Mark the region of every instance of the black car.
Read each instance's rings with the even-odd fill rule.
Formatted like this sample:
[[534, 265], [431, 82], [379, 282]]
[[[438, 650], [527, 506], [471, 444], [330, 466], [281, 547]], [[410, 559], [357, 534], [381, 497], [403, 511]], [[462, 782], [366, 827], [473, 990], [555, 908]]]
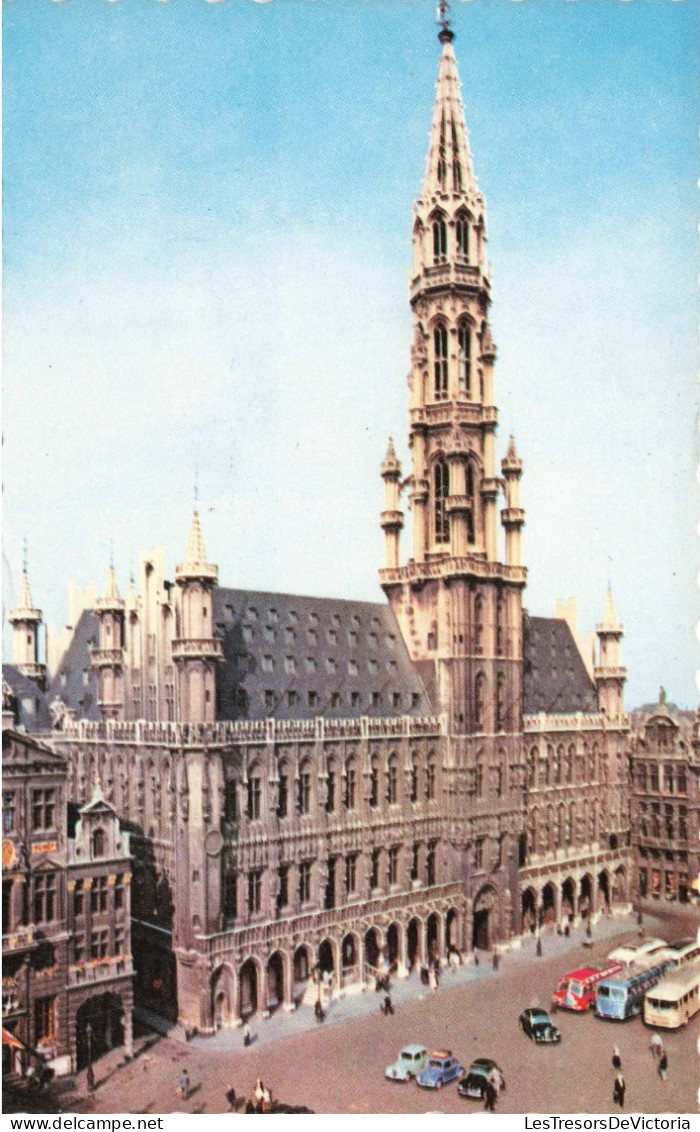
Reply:
[[475, 1059], [467, 1073], [459, 1083], [458, 1092], [460, 1096], [472, 1099], [484, 1099], [487, 1080], [489, 1076], [499, 1092], [505, 1089], [505, 1082], [502, 1072], [494, 1061], [486, 1058]]
[[554, 1024], [546, 1011], [538, 1008], [528, 1008], [520, 1015], [519, 1023], [525, 1034], [538, 1044], [551, 1044], [559, 1042], [561, 1038], [560, 1032]]

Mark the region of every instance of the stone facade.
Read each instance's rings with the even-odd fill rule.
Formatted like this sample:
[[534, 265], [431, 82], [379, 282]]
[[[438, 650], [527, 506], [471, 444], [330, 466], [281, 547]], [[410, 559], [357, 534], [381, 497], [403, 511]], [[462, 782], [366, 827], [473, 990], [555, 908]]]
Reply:
[[88, 1057], [87, 1024], [92, 1025], [92, 1055], [123, 1041], [128, 1054], [131, 1050], [132, 976], [130, 937], [130, 890], [131, 866], [128, 836], [121, 832], [115, 810], [96, 789], [90, 802], [71, 813], [68, 803], [68, 768], [65, 759], [47, 746], [15, 728], [12, 712], [3, 712], [3, 1029], [18, 1040], [15, 1045], [3, 1041], [3, 1074], [24, 1072], [45, 1062], [60, 1074], [84, 1065]]
[[685, 902], [698, 894], [698, 877], [700, 873], [700, 748], [697, 717], [693, 722], [670, 713], [663, 688], [657, 707], [634, 732], [630, 770], [632, 793], [632, 824], [635, 832], [634, 891], [640, 900], [647, 899]]

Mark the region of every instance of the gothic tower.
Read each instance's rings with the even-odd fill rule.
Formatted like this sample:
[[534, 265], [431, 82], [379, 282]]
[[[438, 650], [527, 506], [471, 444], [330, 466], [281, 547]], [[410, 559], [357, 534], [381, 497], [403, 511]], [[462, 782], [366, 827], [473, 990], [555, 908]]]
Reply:
[[110, 566], [104, 597], [98, 600], [95, 609], [99, 624], [99, 647], [91, 653], [91, 662], [97, 672], [98, 686], [98, 701], [103, 718], [123, 720], [125, 716], [124, 659], [124, 615], [125, 603], [119, 594], [113, 565]]
[[218, 567], [207, 562], [200, 522], [199, 513], [194, 510], [185, 562], [176, 567], [175, 578], [180, 591], [177, 612], [177, 635], [172, 644], [172, 657], [178, 673], [178, 719], [184, 722], [213, 722], [216, 717], [216, 662], [223, 657], [222, 643], [213, 636], [213, 590], [218, 580]]
[[490, 281], [486, 255], [485, 203], [474, 174], [447, 11], [444, 1], [439, 7], [441, 55], [426, 171], [421, 193], [414, 206], [413, 261], [410, 283], [413, 330], [410, 377], [409, 436], [412, 466], [409, 478], [413, 552], [406, 565], [400, 565], [399, 536], [403, 521], [397, 489], [400, 469], [391, 445], [381, 469], [387, 495], [381, 521], [386, 541], [386, 565], [379, 575], [411, 655], [451, 737], [443, 772], [456, 819], [453, 847], [457, 872], [469, 878], [476, 894], [480, 869], [487, 868], [493, 881], [500, 874], [500, 894], [490, 887], [488, 910], [474, 906], [474, 918], [500, 904], [501, 930], [507, 933], [517, 879], [517, 839], [522, 820], [522, 592], [528, 576], [520, 558], [520, 532], [525, 520], [518, 497], [522, 467], [512, 439], [502, 466], [507, 502], [500, 518], [506, 533], [505, 561], [499, 558], [497, 501], [503, 485], [495, 466], [496, 407], [494, 401], [493, 371], [496, 354], [489, 323]]
[[43, 689], [46, 682], [46, 665], [39, 662], [39, 629], [42, 622], [42, 611], [34, 607], [27, 570], [26, 560], [23, 566], [22, 579], [17, 607], [11, 612], [8, 619], [13, 628], [13, 663], [23, 675], [33, 680]]
[[619, 722], [624, 712], [624, 686], [626, 679], [626, 669], [621, 665], [620, 644], [625, 629], [617, 617], [611, 588], [608, 588], [603, 621], [595, 627], [599, 642], [599, 664], [595, 667], [594, 672], [599, 708], [611, 722]]

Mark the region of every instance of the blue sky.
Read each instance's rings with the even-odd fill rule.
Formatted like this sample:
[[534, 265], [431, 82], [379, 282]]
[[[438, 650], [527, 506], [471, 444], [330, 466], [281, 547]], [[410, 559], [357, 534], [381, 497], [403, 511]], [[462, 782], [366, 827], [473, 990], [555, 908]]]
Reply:
[[[171, 571], [184, 554], [197, 465], [207, 548], [226, 585], [359, 598], [381, 598], [376, 573], [383, 560], [379, 465], [391, 432], [405, 464], [410, 323], [407, 291], [412, 205], [423, 176], [439, 52], [432, 3], [421, 0], [169, 0], [12, 0], [4, 8], [4, 368], [6, 608], [18, 579], [26, 534], [34, 599], [57, 626], [65, 620], [67, 581], [104, 585], [111, 546], [122, 588], [142, 549], [163, 544]], [[487, 196], [501, 454], [512, 430], [524, 459], [525, 555], [531, 578], [524, 600], [533, 613], [549, 614], [556, 596], [577, 595], [583, 631], [600, 619], [609, 577], [624, 625], [629, 704], [653, 699], [664, 682], [671, 700], [694, 703], [696, 588], [692, 498], [695, 347], [695, 46], [698, 8], [689, 0], [455, 0], [455, 42], [477, 178]]]

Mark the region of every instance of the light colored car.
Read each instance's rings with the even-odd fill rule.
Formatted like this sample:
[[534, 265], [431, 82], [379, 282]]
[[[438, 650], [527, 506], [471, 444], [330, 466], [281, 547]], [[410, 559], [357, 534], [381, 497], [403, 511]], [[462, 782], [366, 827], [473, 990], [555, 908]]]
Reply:
[[385, 1077], [389, 1079], [404, 1082], [418, 1076], [425, 1066], [428, 1059], [428, 1052], [426, 1048], [420, 1045], [408, 1045], [401, 1050], [396, 1061], [385, 1070]]
[[609, 959], [619, 962], [624, 966], [628, 966], [629, 964], [647, 954], [652, 954], [669, 946], [662, 939], [656, 938], [642, 941], [636, 940], [631, 940], [627, 943], [617, 947], [608, 956]]
[[452, 1055], [451, 1051], [442, 1049], [432, 1053], [425, 1067], [417, 1077], [417, 1084], [422, 1087], [439, 1089], [445, 1084], [462, 1076], [464, 1072], [464, 1068]]

